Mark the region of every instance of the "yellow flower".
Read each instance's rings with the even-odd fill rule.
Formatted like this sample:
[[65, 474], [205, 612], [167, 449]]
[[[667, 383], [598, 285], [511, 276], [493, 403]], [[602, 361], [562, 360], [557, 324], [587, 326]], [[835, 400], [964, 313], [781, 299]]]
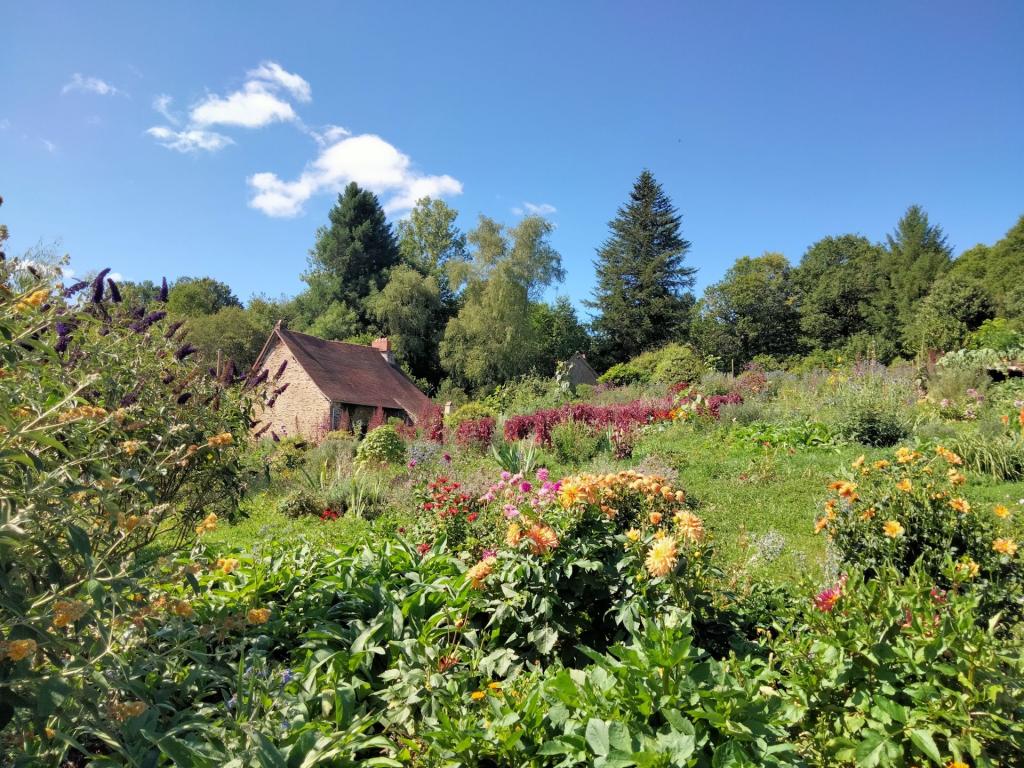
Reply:
[[239, 561], [235, 558], [229, 558], [219, 558], [216, 562], [216, 569], [221, 570], [226, 574], [230, 574], [239, 567]]
[[674, 519], [678, 532], [686, 539], [693, 542], [697, 542], [703, 538], [704, 532], [703, 522], [699, 517], [691, 513], [684, 511], [680, 511], [675, 514]]
[[902, 447], [896, 450], [896, 458], [898, 463], [905, 464], [910, 463], [921, 457], [920, 453], [905, 447]]
[[866, 457], [863, 453], [851, 464], [852, 468], [857, 469], [861, 467], [865, 463]]
[[654, 542], [649, 551], [645, 562], [646, 568], [652, 577], [662, 577], [668, 575], [676, 567], [678, 556], [676, 542], [673, 537], [664, 537]]
[[883, 531], [886, 536], [894, 539], [903, 535], [905, 531], [904, 527], [896, 520], [887, 520], [883, 525]]
[[519, 544], [522, 535], [521, 528], [518, 523], [511, 523], [508, 527], [505, 539], [507, 545], [513, 547]]
[[43, 304], [49, 297], [49, 291], [46, 289], [38, 289], [27, 296], [23, 299], [17, 302], [16, 307], [17, 311], [25, 311], [31, 308], [37, 308]]
[[115, 703], [109, 704], [109, 711], [110, 715], [114, 720], [123, 721], [129, 718], [138, 716], [144, 713], [148, 708], [145, 702], [139, 701], [131, 701], [133, 702]]
[[493, 572], [493, 568], [497, 561], [496, 557], [489, 556], [484, 558], [473, 566], [468, 569], [467, 574], [471, 580], [473, 588], [478, 589], [482, 586], [485, 579]]
[[947, 763], [946, 768], [970, 768], [969, 764], [963, 762], [958, 760], [954, 760]]
[[576, 483], [571, 482], [562, 486], [559, 495], [559, 501], [562, 507], [567, 509], [586, 499], [586, 495], [582, 487]]
[[949, 501], [950, 507], [961, 513], [967, 513], [971, 511], [970, 504], [965, 499], [959, 498], [954, 498]]
[[73, 600], [58, 600], [54, 602], [53, 613], [54, 616], [52, 625], [56, 628], [62, 628], [77, 621], [83, 617], [88, 609], [87, 605], [81, 601]]
[[19, 639], [0, 644], [0, 659], [4, 656], [15, 662], [25, 659], [35, 654], [37, 649], [37, 644], [35, 640], [29, 639]]
[[954, 568], [954, 572], [958, 575], [967, 577], [968, 578], [976, 578], [980, 571], [980, 566], [971, 558], [966, 559], [957, 563]]
[[964, 462], [961, 457], [955, 453], [939, 445], [936, 449], [936, 453], [946, 461], [951, 464], [960, 465]]
[[682, 490], [677, 490], [675, 493], [674, 498], [677, 503], [684, 503], [686, 499], [686, 493]]
[[500, 691], [502, 688], [502, 684], [496, 681], [488, 684], [488, 689], [495, 691]]
[[995, 506], [993, 510], [994, 514], [998, 517], [1004, 519], [1010, 517], [1010, 510], [1004, 505], [999, 504]]
[[997, 553], [1006, 555], [1011, 557], [1017, 553], [1018, 546], [1014, 540], [1010, 538], [998, 538], [993, 541], [992, 549]]
[[247, 620], [250, 624], [257, 625], [266, 624], [270, 617], [272, 611], [268, 608], [255, 608], [248, 610], [246, 616]]
[[216, 530], [218, 518], [215, 513], [210, 513], [200, 524], [196, 526], [196, 532], [198, 536]]
[[908, 478], [904, 478], [896, 483], [896, 488], [901, 491], [908, 493], [912, 491], [912, 481]]
[[876, 511], [873, 507], [869, 507], [862, 511], [860, 515], [861, 519], [866, 521], [874, 517], [876, 513]]
[[654, 525], [659, 525], [662, 521], [663, 517], [660, 512], [655, 511], [655, 512], [650, 513], [649, 518], [650, 523]]
[[233, 444], [233, 436], [231, 432], [223, 432], [208, 439], [208, 445], [212, 447], [218, 447], [229, 446]]
[[142, 442], [135, 440], [127, 440], [121, 443], [121, 447], [122, 451], [129, 456], [133, 456], [142, 446]]
[[486, 697], [486, 693], [481, 690], [471, 692], [470, 696], [473, 701], [480, 701]]
[[632, 542], [638, 542], [641, 538], [641, 534], [639, 530], [635, 529], [629, 529], [625, 534], [627, 539]]
[[126, 516], [122, 514], [118, 516], [118, 526], [126, 533], [130, 533], [142, 522], [142, 518], [137, 515]]
[[884, 459], [882, 460], [875, 461], [873, 465], [875, 469], [881, 470], [886, 468], [890, 466], [890, 462]]

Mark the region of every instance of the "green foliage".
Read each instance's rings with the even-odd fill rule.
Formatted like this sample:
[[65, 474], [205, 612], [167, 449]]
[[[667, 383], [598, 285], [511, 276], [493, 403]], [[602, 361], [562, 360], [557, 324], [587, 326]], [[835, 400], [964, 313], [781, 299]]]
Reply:
[[913, 318], [904, 328], [905, 347], [909, 350], [955, 349], [964, 345], [973, 331], [992, 315], [993, 307], [990, 297], [979, 282], [957, 276], [947, 276], [935, 282], [927, 296], [916, 307]]
[[738, 439], [761, 445], [776, 447], [813, 447], [829, 445], [833, 443], [836, 437], [828, 426], [820, 422], [805, 421], [801, 423], [782, 425], [765, 422], [756, 422], [735, 429], [732, 434]]
[[454, 430], [462, 423], [468, 421], [474, 421], [483, 418], [496, 418], [497, 415], [493, 409], [483, 402], [469, 402], [453, 410], [449, 415], [445, 417], [445, 425], [449, 428]]
[[287, 493], [278, 500], [277, 510], [286, 517], [296, 518], [308, 515], [318, 515], [324, 510], [324, 500], [319, 495], [309, 488], [297, 487]]
[[883, 447], [894, 445], [910, 433], [904, 398], [908, 395], [895, 381], [890, 381], [887, 376], [876, 372], [863, 377], [849, 380], [840, 390], [835, 399], [835, 427], [844, 438], [866, 445]]
[[532, 412], [540, 409], [554, 407], [564, 401], [567, 395], [554, 379], [528, 375], [520, 377], [495, 387], [481, 402], [493, 410], [494, 414], [512, 415]]
[[931, 224], [926, 213], [920, 206], [912, 205], [901, 218], [892, 234], [887, 237], [887, 253], [883, 266], [889, 280], [889, 297], [876, 305], [876, 312], [885, 313], [890, 307], [896, 311], [889, 321], [890, 325], [897, 320], [901, 327], [910, 326], [917, 303], [929, 293], [935, 281], [949, 269], [951, 264], [951, 251], [944, 233], [939, 225]]
[[531, 439], [511, 444], [504, 442], [491, 446], [491, 453], [500, 467], [513, 475], [521, 475], [526, 476], [531, 475], [536, 467], [538, 455], [537, 443]]
[[[194, 278], [190, 277], [183, 277], [175, 281], [168, 294], [167, 311], [175, 317], [197, 317], [216, 314], [221, 310], [230, 307], [241, 308], [241, 303], [228, 285], [209, 277]], [[149, 292], [143, 292], [142, 296], [147, 296]]]
[[537, 358], [538, 341], [530, 313], [531, 303], [538, 301], [543, 289], [564, 278], [560, 254], [547, 242], [553, 226], [540, 217], [527, 216], [508, 231], [494, 220], [481, 216], [478, 227], [467, 237], [474, 248], [472, 263], [458, 265], [455, 284], [464, 287], [460, 312], [447, 325], [440, 347], [441, 363], [456, 382], [479, 387], [506, 382], [531, 370]]
[[212, 314], [204, 314], [194, 317], [186, 324], [187, 339], [196, 346], [207, 362], [215, 362], [220, 352], [223, 363], [233, 361], [238, 372], [245, 372], [252, 366], [274, 326], [254, 313], [237, 306], [228, 306]]
[[789, 262], [780, 253], [767, 253], [757, 258], [743, 257], [735, 262], [720, 282], [708, 287], [698, 309], [692, 332], [693, 341], [703, 353], [716, 355], [727, 368], [733, 363], [738, 366], [761, 354], [784, 356], [797, 352], [799, 343], [798, 289]]
[[881, 265], [885, 257], [884, 250], [863, 237], [849, 234], [836, 237], [826, 237], [810, 246], [794, 273], [794, 281], [800, 290], [800, 328], [813, 347], [825, 349], [842, 347], [850, 337], [874, 330], [871, 318], [871, 306], [882, 283]]
[[1019, 275], [1024, 273], [1024, 216], [1021, 216], [1005, 236], [991, 247], [980, 245], [965, 252], [953, 263], [951, 271], [953, 275], [963, 275], [980, 281], [993, 298], [997, 314], [1002, 317], [1017, 318], [1024, 316], [1024, 297], [1019, 280], [1008, 280], [1007, 275]]
[[707, 362], [688, 345], [673, 343], [659, 349], [644, 353], [626, 362], [616, 364], [599, 377], [600, 382], [618, 385], [656, 383], [696, 382], [708, 369]]
[[437, 349], [447, 318], [442, 301], [441, 288], [435, 275], [421, 273], [414, 268], [403, 263], [390, 271], [388, 280], [383, 289], [370, 295], [367, 301], [368, 312], [392, 342], [396, 359], [415, 375], [437, 381], [440, 372]]
[[369, 432], [359, 444], [356, 454], [357, 463], [389, 464], [396, 465], [404, 463], [406, 456], [406, 445], [393, 426], [384, 425]]
[[628, 203], [619, 209], [615, 218], [609, 224], [610, 235], [598, 250], [595, 265], [597, 280], [593, 300], [586, 303], [597, 312], [593, 325], [604, 358], [610, 362], [621, 362], [677, 337], [685, 330], [693, 300], [689, 292], [694, 285], [696, 269], [683, 264], [691, 244], [681, 236], [679, 213], [649, 170], [643, 170], [634, 184]]
[[562, 422], [551, 428], [551, 444], [559, 460], [563, 463], [575, 466], [590, 460], [599, 452], [609, 448], [607, 435], [584, 423], [575, 421], [570, 419]]
[[531, 308], [532, 318], [538, 343], [535, 367], [541, 375], [550, 376], [554, 374], [556, 363], [567, 360], [577, 353], [586, 354], [590, 348], [590, 338], [585, 327], [580, 321], [573, 306], [567, 297], [559, 296], [553, 305], [543, 302], [533, 304]]
[[968, 337], [967, 346], [972, 349], [992, 349], [1000, 352], [1024, 348], [1024, 332], [1016, 328], [1011, 327], [1009, 321], [1004, 318], [991, 318], [983, 321], [979, 327]]
[[1011, 765], [1024, 747], [1024, 730], [1020, 718], [1020, 700], [1024, 681], [1019, 642], [1007, 642], [992, 624], [981, 622], [977, 591], [937, 590], [931, 574], [914, 568], [907, 579], [887, 568], [865, 575], [855, 568], [836, 588], [838, 596], [828, 611], [811, 608], [780, 625], [776, 640], [771, 645], [785, 680], [783, 695], [797, 699], [802, 717], [793, 730], [800, 733], [800, 750], [813, 764], [835, 766], [946, 766], [957, 760], [973, 765]]
[[141, 333], [135, 316], [122, 304], [102, 302], [98, 290], [79, 306], [66, 303], [54, 287], [37, 282], [24, 293], [0, 292], [0, 487], [4, 488], [0, 512], [0, 632], [0, 754], [23, 755], [25, 738], [37, 745], [49, 723], [60, 716], [59, 735], [47, 741], [44, 757], [22, 760], [26, 764], [61, 765], [64, 755], [109, 742], [112, 759], [137, 764], [148, 749], [138, 745], [133, 755], [123, 750], [116, 735], [120, 702], [136, 699], [146, 689], [144, 668], [127, 676], [116, 670], [123, 643], [110, 644], [119, 622], [137, 607], [132, 596], [143, 588], [148, 559], [140, 554], [156, 539], [177, 546], [194, 538], [197, 529], [216, 525], [217, 516], [233, 516], [248, 479], [240, 461], [240, 446], [248, 437], [250, 396], [210, 378], [177, 339], [167, 338], [165, 321], [155, 320]]

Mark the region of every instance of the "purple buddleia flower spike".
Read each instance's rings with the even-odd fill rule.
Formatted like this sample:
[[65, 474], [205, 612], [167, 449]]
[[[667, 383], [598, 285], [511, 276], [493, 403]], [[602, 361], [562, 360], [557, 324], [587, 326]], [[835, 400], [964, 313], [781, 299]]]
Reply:
[[111, 271], [110, 268], [105, 268], [97, 275], [92, 284], [92, 295], [91, 299], [93, 303], [98, 304], [102, 302], [104, 294], [104, 280], [107, 274]]
[[184, 323], [183, 321], [174, 321], [168, 328], [164, 335], [164, 339], [171, 339]]
[[111, 301], [114, 303], [121, 303], [123, 300], [117, 285], [111, 278], [106, 278], [107, 285], [110, 291]]
[[190, 355], [198, 351], [198, 349], [190, 343], [187, 342], [175, 351], [175, 358], [180, 361], [185, 360]]
[[161, 288], [157, 297], [157, 301], [165, 303], [168, 301], [168, 297], [169, 291], [167, 281], [165, 276], [162, 280]]
[[128, 393], [121, 399], [120, 404], [121, 407], [127, 407], [136, 403], [142, 390], [143, 385], [139, 382], [133, 390]]
[[63, 296], [66, 298], [71, 298], [89, 285], [88, 281], [78, 281], [63, 290]]
[[274, 374], [273, 379], [276, 382], [283, 374], [288, 364], [288, 359], [284, 359]]
[[174, 381], [175, 377], [173, 373], [167, 373], [162, 379], [162, 384], [168, 385]]
[[187, 403], [192, 397], [192, 392], [185, 392], [178, 396], [176, 401], [178, 405], [183, 405]]
[[271, 425], [267, 423], [257, 431], [253, 435], [254, 438], [258, 438], [268, 431]]

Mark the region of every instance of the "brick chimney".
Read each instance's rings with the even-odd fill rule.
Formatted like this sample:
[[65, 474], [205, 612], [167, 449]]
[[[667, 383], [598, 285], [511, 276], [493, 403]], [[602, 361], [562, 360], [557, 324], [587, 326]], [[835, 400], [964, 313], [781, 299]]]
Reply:
[[382, 337], [374, 340], [371, 345], [375, 349], [381, 352], [383, 356], [388, 363], [393, 365], [395, 361], [391, 346], [390, 341], [387, 337]]

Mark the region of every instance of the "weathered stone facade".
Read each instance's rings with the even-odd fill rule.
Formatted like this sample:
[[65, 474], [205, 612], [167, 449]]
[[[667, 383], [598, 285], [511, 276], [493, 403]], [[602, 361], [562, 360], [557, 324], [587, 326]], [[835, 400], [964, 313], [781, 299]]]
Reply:
[[330, 419], [330, 402], [313, 380], [306, 372], [289, 349], [280, 340], [275, 340], [262, 365], [273, 375], [284, 360], [289, 361], [280, 379], [274, 383], [276, 388], [288, 383], [287, 389], [278, 396], [272, 408], [257, 414], [260, 428], [269, 422], [272, 430], [282, 437], [287, 436], [312, 438], [325, 431]]

